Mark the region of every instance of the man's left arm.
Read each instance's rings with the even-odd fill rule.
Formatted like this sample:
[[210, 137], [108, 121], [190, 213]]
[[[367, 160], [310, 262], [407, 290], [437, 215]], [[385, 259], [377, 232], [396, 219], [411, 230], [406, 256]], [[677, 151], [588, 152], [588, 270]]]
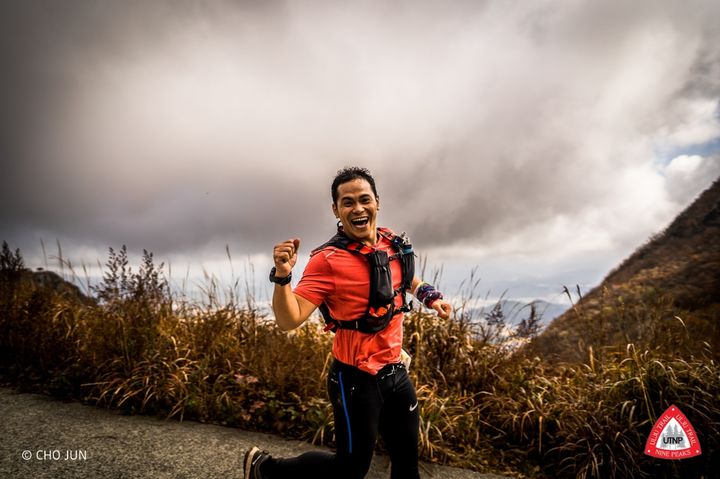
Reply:
[[[443, 299], [442, 294], [437, 291], [433, 286], [428, 283], [422, 281], [420, 278], [414, 277], [412, 283], [412, 292], [415, 297], [428, 308], [436, 311], [439, 317], [445, 319], [449, 319], [453, 309], [451, 305]], [[433, 299], [432, 296], [438, 296], [434, 293], [438, 293], [439, 297]]]

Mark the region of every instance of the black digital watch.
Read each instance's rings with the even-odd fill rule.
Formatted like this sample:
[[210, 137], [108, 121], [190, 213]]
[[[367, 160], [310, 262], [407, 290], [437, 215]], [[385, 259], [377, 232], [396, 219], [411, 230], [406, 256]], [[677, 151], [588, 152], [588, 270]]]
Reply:
[[272, 267], [272, 268], [269, 275], [269, 279], [270, 281], [279, 285], [283, 286], [291, 282], [292, 276], [292, 272], [285, 277], [279, 278], [275, 276], [276, 272], [276, 267]]

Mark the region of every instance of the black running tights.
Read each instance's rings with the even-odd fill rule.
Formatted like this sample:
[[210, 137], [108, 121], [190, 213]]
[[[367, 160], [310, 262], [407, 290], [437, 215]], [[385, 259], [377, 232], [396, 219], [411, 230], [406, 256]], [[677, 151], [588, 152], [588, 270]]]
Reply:
[[369, 468], [378, 434], [382, 437], [390, 455], [392, 479], [419, 479], [418, 464], [418, 441], [419, 419], [418, 404], [415, 390], [406, 370], [402, 364], [387, 365], [375, 376], [334, 360], [328, 375], [328, 393], [333, 406], [337, 452], [333, 454], [328, 452], [309, 452], [293, 458], [283, 459], [270, 458], [261, 468], [262, 477], [270, 479], [303, 478], [326, 478], [363, 479]]

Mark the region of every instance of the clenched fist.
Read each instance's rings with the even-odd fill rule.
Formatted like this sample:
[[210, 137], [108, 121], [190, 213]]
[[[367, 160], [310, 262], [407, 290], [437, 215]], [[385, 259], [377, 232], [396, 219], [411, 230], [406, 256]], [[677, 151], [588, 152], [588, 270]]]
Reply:
[[288, 276], [295, 265], [297, 261], [297, 253], [300, 243], [300, 239], [290, 239], [276, 245], [273, 251], [273, 258], [276, 270], [275, 277], [284, 277]]

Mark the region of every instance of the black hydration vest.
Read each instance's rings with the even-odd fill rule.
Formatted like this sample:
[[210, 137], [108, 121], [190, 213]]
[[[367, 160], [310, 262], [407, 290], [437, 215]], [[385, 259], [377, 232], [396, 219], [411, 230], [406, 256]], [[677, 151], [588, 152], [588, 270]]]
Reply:
[[[405, 234], [399, 236], [384, 228], [377, 228], [378, 235], [389, 239], [395, 252], [392, 256], [388, 256], [386, 251], [377, 250], [366, 245], [349, 239], [339, 227], [338, 233], [327, 242], [313, 251], [311, 256], [328, 247], [333, 246], [363, 256], [369, 265], [370, 279], [370, 287], [368, 303], [365, 313], [359, 318], [350, 320], [349, 318], [337, 319], [331, 317], [327, 304], [323, 302], [319, 307], [326, 324], [326, 330], [335, 332], [337, 328], [357, 330], [364, 333], [376, 333], [386, 328], [396, 314], [410, 311], [413, 303], [406, 303], [406, 291], [411, 289], [415, 267], [413, 248]], [[390, 265], [391, 258], [401, 261], [402, 281], [400, 288], [394, 290]], [[399, 294], [402, 298], [402, 306], [396, 309], [395, 304], [395, 297]]]

